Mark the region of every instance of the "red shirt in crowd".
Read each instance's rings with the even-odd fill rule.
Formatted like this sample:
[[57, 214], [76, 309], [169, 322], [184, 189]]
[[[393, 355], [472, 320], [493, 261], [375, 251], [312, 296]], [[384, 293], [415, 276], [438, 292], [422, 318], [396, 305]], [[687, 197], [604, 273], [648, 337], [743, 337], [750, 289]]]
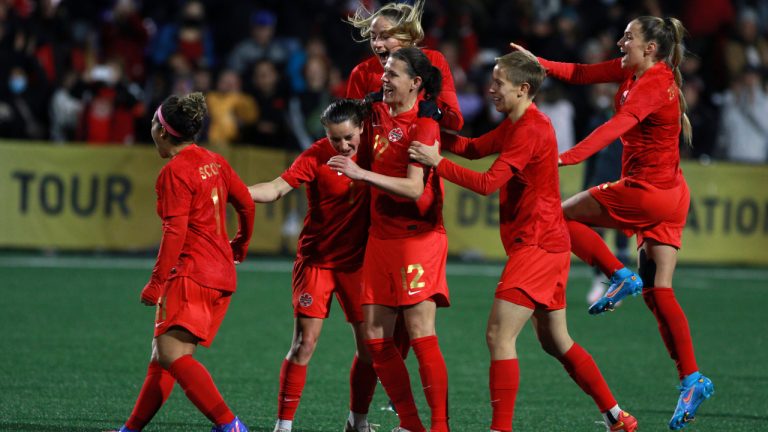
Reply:
[[539, 59], [549, 75], [569, 83], [584, 84], [604, 82], [621, 82], [614, 99], [615, 115], [607, 122], [599, 127], [580, 143], [560, 156], [562, 163], [568, 165], [579, 163], [620, 137], [624, 147], [622, 161], [622, 176], [643, 180], [659, 188], [666, 189], [677, 186], [680, 174], [679, 136], [681, 129], [681, 115], [678, 95], [679, 91], [671, 68], [663, 61], [657, 62], [637, 79], [631, 70], [622, 69], [619, 59], [592, 65], [562, 63]]
[[[442, 216], [443, 198], [443, 186], [441, 180], [432, 169], [424, 167], [424, 191], [420, 198], [416, 201], [389, 193], [376, 187], [371, 187], [371, 223], [370, 234], [380, 239], [387, 239], [411, 237], [432, 230], [445, 232]], [[389, 114], [389, 107], [383, 103], [373, 103], [371, 118], [372, 129], [371, 136], [371, 168], [373, 172], [388, 176], [406, 178], [409, 164], [421, 165], [411, 161], [408, 154], [408, 149], [412, 141], [418, 141], [432, 146], [439, 137], [439, 125], [430, 118], [417, 118], [418, 104], [408, 111], [393, 117]]]
[[523, 246], [537, 246], [551, 253], [570, 251], [570, 241], [561, 206], [557, 157], [557, 145], [554, 130], [549, 119], [537, 109], [536, 104], [531, 104], [524, 114], [514, 123], [507, 118], [495, 129], [477, 138], [468, 138], [450, 134], [442, 134], [443, 148], [464, 157], [475, 159], [494, 154], [500, 154], [486, 173], [479, 173], [460, 166], [444, 158], [437, 167], [438, 174], [447, 180], [481, 194], [486, 195], [500, 189], [499, 215], [501, 240], [508, 256], [516, 248]]
[[[362, 265], [369, 224], [369, 186], [366, 182], [352, 180], [329, 168], [327, 163], [330, 158], [338, 154], [328, 139], [324, 138], [317, 141], [299, 156], [281, 176], [291, 187], [296, 188], [305, 183], [308, 206], [303, 228], [298, 241], [297, 256], [310, 265], [324, 268], [343, 269], [357, 269]], [[361, 152], [352, 157], [360, 163], [364, 157]]]

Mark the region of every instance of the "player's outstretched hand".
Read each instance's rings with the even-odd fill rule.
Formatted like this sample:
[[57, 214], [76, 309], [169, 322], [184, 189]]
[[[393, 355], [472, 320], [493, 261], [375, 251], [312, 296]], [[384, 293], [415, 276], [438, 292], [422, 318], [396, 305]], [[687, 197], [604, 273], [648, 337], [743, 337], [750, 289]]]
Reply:
[[423, 165], [433, 167], [438, 165], [443, 158], [439, 153], [439, 142], [436, 140], [433, 146], [425, 145], [418, 141], [412, 141], [408, 151], [410, 157]]
[[344, 156], [338, 155], [332, 157], [327, 163], [330, 168], [354, 180], [364, 180], [364, 176], [366, 171], [360, 168], [351, 158]]
[[162, 292], [162, 285], [156, 282], [150, 281], [145, 286], [141, 291], [140, 300], [142, 304], [149, 306], [153, 306], [159, 303]]
[[522, 46], [512, 42], [509, 44], [513, 51], [520, 51], [532, 56], [535, 57], [531, 52]]

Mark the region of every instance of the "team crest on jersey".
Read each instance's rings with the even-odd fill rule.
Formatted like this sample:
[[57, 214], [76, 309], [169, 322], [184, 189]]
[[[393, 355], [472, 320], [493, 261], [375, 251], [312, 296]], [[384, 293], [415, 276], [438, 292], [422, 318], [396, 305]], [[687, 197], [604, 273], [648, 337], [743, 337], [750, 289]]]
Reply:
[[306, 293], [302, 293], [299, 299], [299, 304], [303, 307], [308, 307], [313, 303], [313, 299], [311, 295], [310, 294], [305, 292]]
[[399, 128], [392, 129], [388, 134], [388, 140], [391, 142], [396, 142], [403, 138], [404, 134], [401, 128], [397, 127]]

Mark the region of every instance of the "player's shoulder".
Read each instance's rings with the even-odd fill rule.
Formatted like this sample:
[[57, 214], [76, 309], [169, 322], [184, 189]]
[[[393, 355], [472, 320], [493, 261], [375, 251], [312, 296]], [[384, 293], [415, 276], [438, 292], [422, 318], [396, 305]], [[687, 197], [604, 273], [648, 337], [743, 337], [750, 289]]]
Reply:
[[433, 64], [434, 66], [436, 62], [445, 63], [447, 63], [447, 61], [442, 53], [439, 51], [428, 48], [422, 48], [422, 52], [427, 56]]
[[355, 75], [355, 74], [375, 72], [379, 69], [383, 69], [380, 62], [378, 58], [372, 56], [367, 59], [357, 64], [352, 70], [351, 75]]

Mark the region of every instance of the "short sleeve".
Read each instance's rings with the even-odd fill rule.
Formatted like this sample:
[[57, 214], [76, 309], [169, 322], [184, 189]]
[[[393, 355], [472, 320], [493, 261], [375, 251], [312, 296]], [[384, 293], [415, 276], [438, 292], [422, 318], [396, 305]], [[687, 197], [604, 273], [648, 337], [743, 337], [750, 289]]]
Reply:
[[191, 207], [192, 197], [192, 190], [187, 180], [181, 175], [174, 170], [172, 166], [166, 165], [159, 175], [156, 185], [156, 190], [158, 197], [158, 212], [161, 218], [173, 217], [174, 216], [188, 215]]
[[326, 162], [318, 160], [319, 156], [318, 145], [317, 143], [298, 156], [296, 160], [292, 164], [281, 176], [292, 188], [297, 188], [304, 183], [311, 182], [316, 177], [318, 164]]

